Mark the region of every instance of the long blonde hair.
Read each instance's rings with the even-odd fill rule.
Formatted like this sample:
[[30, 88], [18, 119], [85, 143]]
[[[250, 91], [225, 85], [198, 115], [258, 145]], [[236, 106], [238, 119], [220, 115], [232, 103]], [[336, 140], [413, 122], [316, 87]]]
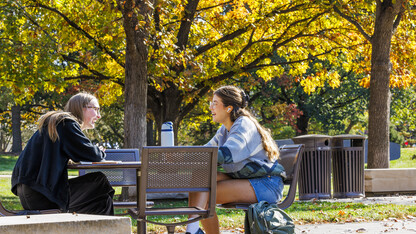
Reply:
[[247, 95], [241, 89], [234, 86], [224, 86], [214, 91], [214, 95], [218, 96], [221, 100], [224, 106], [234, 106], [230, 114], [231, 120], [233, 123], [239, 116], [245, 116], [249, 118], [255, 125], [262, 139], [263, 148], [267, 152], [268, 158], [272, 161], [276, 161], [279, 157], [279, 151], [277, 146], [271, 135], [270, 130], [264, 128], [249, 111], [244, 108], [247, 107], [249, 99]]
[[40, 117], [38, 123], [39, 121], [38, 128], [39, 132], [42, 133], [44, 127], [47, 128], [48, 134], [50, 139], [54, 142], [57, 140], [59, 140], [59, 136], [56, 127], [59, 123], [66, 119], [70, 119], [75, 121], [78, 122], [76, 118], [70, 113], [69, 112], [57, 111], [50, 111]]
[[38, 129], [41, 134], [44, 127], [47, 127], [48, 132], [50, 139], [54, 142], [59, 139], [59, 136], [56, 127], [59, 123], [66, 119], [70, 119], [75, 121], [82, 125], [83, 123], [83, 109], [93, 100], [97, 98], [93, 95], [85, 92], [81, 92], [71, 97], [68, 101], [65, 106], [64, 111], [51, 111], [43, 115], [39, 118]]

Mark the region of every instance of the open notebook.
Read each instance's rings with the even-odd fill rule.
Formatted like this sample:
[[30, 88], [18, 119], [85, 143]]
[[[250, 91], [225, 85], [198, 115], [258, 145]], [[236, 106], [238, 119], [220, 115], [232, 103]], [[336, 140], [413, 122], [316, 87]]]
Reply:
[[104, 160], [103, 161], [95, 162], [80, 161], [80, 164], [115, 164], [122, 163], [122, 161], [105, 160]]

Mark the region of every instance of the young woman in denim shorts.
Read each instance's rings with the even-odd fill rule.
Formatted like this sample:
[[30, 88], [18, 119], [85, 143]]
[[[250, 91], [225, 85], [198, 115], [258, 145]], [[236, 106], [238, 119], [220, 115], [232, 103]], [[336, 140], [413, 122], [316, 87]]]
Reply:
[[[282, 198], [283, 184], [282, 180], [285, 175], [284, 169], [277, 161], [279, 154], [278, 148], [271, 136], [270, 132], [261, 126], [251, 113], [245, 109], [248, 103], [248, 96], [239, 88], [232, 86], [224, 86], [215, 91], [213, 97], [210, 108], [214, 122], [222, 123], [222, 125], [215, 135], [206, 145], [219, 146], [218, 157], [218, 164], [224, 169], [225, 173], [217, 172], [217, 193], [216, 204], [223, 204], [233, 202], [240, 202], [255, 203], [264, 200], [270, 203], [276, 203]], [[204, 228], [207, 233], [219, 233], [219, 227], [218, 218], [216, 214], [213, 218], [202, 220], [201, 222]], [[207, 193], [192, 193], [188, 196], [190, 205], [204, 207], [207, 201]], [[204, 233], [199, 227], [199, 222], [195, 222], [188, 225], [187, 230], [188, 233]]]

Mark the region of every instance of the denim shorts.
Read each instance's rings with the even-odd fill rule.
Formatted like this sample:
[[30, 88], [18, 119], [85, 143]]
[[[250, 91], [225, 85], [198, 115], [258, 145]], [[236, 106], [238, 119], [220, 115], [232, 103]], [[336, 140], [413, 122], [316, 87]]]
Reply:
[[250, 182], [255, 192], [256, 197], [258, 202], [262, 201], [266, 201], [270, 203], [276, 203], [280, 201], [282, 199], [283, 195], [283, 188], [284, 186], [282, 178], [279, 176], [268, 176], [264, 177], [256, 178], [249, 179]]

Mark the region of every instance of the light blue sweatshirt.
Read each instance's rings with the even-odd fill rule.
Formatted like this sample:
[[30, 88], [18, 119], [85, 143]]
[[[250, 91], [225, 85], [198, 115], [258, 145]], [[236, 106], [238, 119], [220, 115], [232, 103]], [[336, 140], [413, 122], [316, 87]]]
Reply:
[[218, 157], [218, 164], [221, 165], [227, 174], [234, 178], [253, 178], [267, 176], [280, 176], [285, 178], [284, 168], [277, 161], [273, 162], [269, 160], [267, 153], [263, 148], [261, 136], [258, 131], [256, 126], [247, 116], [241, 116], [235, 120], [229, 132], [223, 124], [215, 135], [206, 145], [219, 146]]

